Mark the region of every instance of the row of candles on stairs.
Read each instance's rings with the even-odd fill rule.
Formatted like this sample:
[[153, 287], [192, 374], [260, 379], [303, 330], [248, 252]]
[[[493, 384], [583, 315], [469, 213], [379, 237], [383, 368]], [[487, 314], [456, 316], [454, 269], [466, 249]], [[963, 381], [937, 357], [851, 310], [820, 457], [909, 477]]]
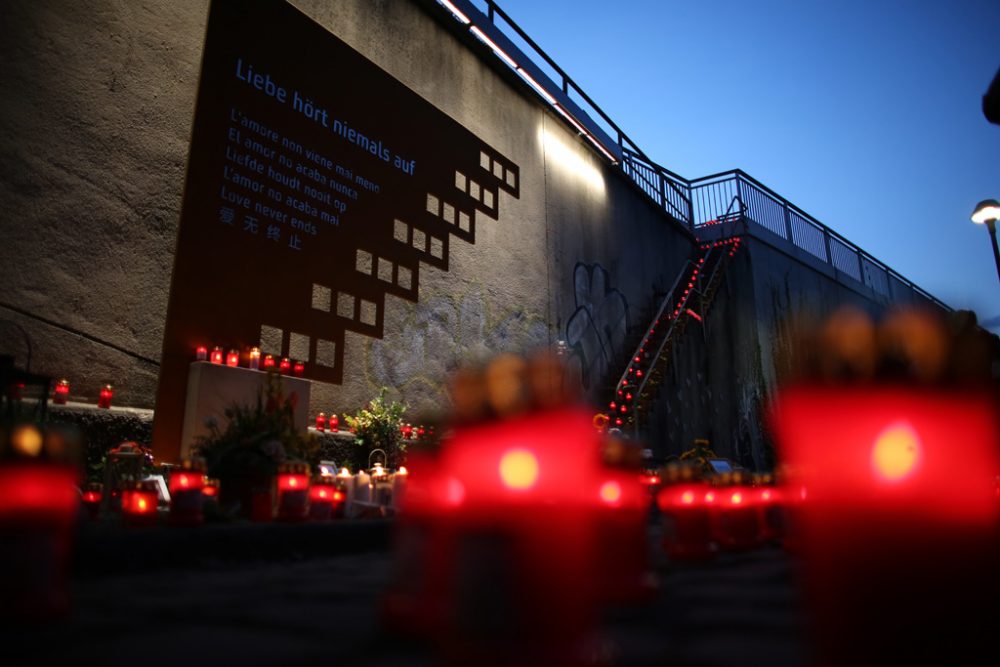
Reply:
[[[347, 485], [354, 477], [347, 468], [342, 468], [337, 475], [327, 474], [312, 476], [306, 463], [285, 463], [280, 466], [276, 477], [277, 501], [268, 491], [263, 503], [255, 502], [251, 518], [256, 521], [269, 521], [275, 518], [282, 521], [326, 520], [343, 515]], [[219, 481], [206, 477], [203, 463], [196, 459], [186, 459], [180, 469], [170, 475], [169, 488], [170, 496], [168, 524], [185, 526], [203, 524], [205, 503], [217, 502], [220, 486]], [[150, 526], [159, 523], [159, 496], [155, 480], [145, 480], [133, 483], [120, 493], [121, 511], [123, 523], [129, 526]], [[105, 500], [103, 484], [89, 482], [82, 493], [82, 502], [91, 517], [96, 519]], [[407, 477], [407, 470], [403, 466], [392, 475], [378, 463], [372, 471], [369, 478], [373, 484], [391, 479], [395, 486]]]
[[[696, 284], [699, 275], [705, 263], [705, 257], [698, 259], [698, 265], [693, 269], [689, 281], [669, 318], [676, 320], [684, 313], [701, 322], [702, 316], [686, 306], [687, 301]], [[617, 391], [617, 399], [609, 403], [610, 413], [607, 418], [617, 427], [621, 427], [624, 422], [622, 415], [627, 415], [629, 409], [627, 404], [632, 402], [633, 395], [628, 384], [622, 384]], [[631, 360], [626, 373], [640, 383], [645, 373], [641, 367], [645, 353], [645, 347], [655, 335], [656, 327], [660, 322], [659, 318], [650, 328], [637, 355]], [[704, 250], [717, 247], [731, 246], [728, 255], [732, 258], [741, 243], [740, 236], [734, 238], [701, 245]]]
[[[304, 362], [283, 357], [279, 361], [271, 354], [262, 355], [259, 347], [251, 347], [248, 354], [248, 362], [247, 367], [252, 370], [277, 370], [282, 374], [292, 374], [297, 377], [304, 375], [305, 366]], [[207, 346], [201, 345], [196, 348], [196, 361], [209, 361], [214, 364], [220, 365], [224, 364], [230, 367], [240, 367], [241, 355], [239, 351], [232, 349], [226, 354], [221, 347], [215, 346], [210, 352]]]

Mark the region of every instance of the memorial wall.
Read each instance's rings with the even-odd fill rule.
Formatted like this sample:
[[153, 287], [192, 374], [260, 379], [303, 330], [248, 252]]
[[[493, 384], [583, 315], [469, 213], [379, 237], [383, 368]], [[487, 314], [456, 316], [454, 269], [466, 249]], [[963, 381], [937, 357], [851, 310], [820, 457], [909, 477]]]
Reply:
[[305, 377], [313, 380], [312, 411], [353, 411], [387, 385], [417, 412], [446, 404], [442, 381], [452, 366], [496, 352], [566, 341], [585, 388], [593, 390], [656, 288], [668, 287], [691, 248], [686, 236], [471, 36], [457, 33], [434, 3], [370, 0], [249, 4], [208, 2], [5, 3], [0, 10], [2, 163], [1, 352], [27, 356], [21, 329], [30, 338], [32, 370], [72, 380], [73, 394], [86, 399], [110, 381], [119, 404], [153, 407], [159, 384], [161, 406], [182, 404], [184, 370], [200, 344], [242, 349], [259, 343], [264, 352], [305, 361]]

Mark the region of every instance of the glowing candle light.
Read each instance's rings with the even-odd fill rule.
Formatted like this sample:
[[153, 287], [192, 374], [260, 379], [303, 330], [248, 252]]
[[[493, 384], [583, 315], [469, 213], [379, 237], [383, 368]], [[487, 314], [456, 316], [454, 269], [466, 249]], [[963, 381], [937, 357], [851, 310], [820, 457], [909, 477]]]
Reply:
[[313, 477], [313, 481], [309, 491], [309, 517], [313, 520], [327, 520], [332, 517], [338, 491], [333, 478], [321, 476]]
[[66, 404], [70, 389], [70, 385], [69, 381], [65, 379], [61, 379], [56, 385], [54, 389], [53, 403], [58, 404]]
[[321, 412], [316, 416], [315, 425], [316, 430], [321, 431], [325, 431], [327, 423], [327, 419], [325, 413]]
[[222, 364], [224, 360], [224, 354], [222, 348], [216, 345], [211, 352], [210, 361], [214, 364]]
[[339, 432], [339, 417], [335, 414], [331, 414], [328, 421], [329, 426], [329, 430], [333, 432]]
[[101, 503], [103, 499], [103, 484], [95, 482], [89, 482], [86, 486], [82, 494], [82, 502], [87, 511], [89, 516], [92, 520], [97, 518], [99, 514]]
[[196, 346], [196, 361], [203, 361], [207, 360], [208, 356], [208, 351], [207, 346], [203, 345]]
[[218, 479], [210, 478], [206, 478], [202, 490], [203, 499], [209, 498], [214, 499], [218, 497], [220, 483]]
[[289, 373], [291, 369], [291, 362], [289, 358], [286, 357], [281, 359], [279, 366], [280, 373], [285, 374]]
[[107, 384], [100, 390], [98, 402], [98, 407], [100, 408], [109, 409], [111, 405], [111, 401], [113, 396], [113, 389], [111, 385]]
[[299, 463], [284, 463], [279, 466], [277, 478], [278, 496], [278, 519], [285, 521], [300, 521], [307, 518], [310, 481], [308, 464]]
[[270, 354], [266, 354], [263, 359], [263, 369], [266, 370], [273, 369], [276, 364], [274, 357]]
[[125, 490], [122, 495], [122, 515], [125, 525], [134, 527], [141, 526], [151, 526], [156, 525], [158, 518], [158, 496], [156, 484], [153, 480], [136, 482], [133, 487]]
[[249, 368], [253, 370], [258, 370], [260, 366], [261, 351], [259, 347], [251, 347], [249, 353]]
[[203, 522], [203, 493], [205, 474], [205, 462], [200, 459], [185, 459], [180, 470], [173, 472], [170, 477], [169, 489], [171, 498], [170, 507], [170, 523], [177, 525], [197, 525]]
[[304, 362], [300, 361], [295, 361], [293, 367], [293, 372], [294, 376], [298, 377], [302, 377], [304, 373], [305, 367]]

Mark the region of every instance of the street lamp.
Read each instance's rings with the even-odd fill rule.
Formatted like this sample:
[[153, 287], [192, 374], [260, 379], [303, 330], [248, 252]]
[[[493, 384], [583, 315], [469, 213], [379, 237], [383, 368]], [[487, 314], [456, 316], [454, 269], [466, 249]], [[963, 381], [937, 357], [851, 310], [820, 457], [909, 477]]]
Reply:
[[991, 238], [993, 252], [998, 273], [998, 277], [1000, 277], [1000, 251], [998, 248], [996, 230], [996, 223], [1000, 218], [1000, 203], [993, 199], [980, 201], [972, 214], [971, 219], [974, 223], [986, 225], [989, 234]]

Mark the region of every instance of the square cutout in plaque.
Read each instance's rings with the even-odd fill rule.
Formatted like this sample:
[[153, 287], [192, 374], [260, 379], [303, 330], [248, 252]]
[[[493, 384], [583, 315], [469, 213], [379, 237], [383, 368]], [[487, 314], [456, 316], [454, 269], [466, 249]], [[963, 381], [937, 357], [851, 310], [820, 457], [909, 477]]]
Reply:
[[409, 239], [409, 225], [401, 220], [395, 219], [394, 222], [394, 238], [401, 243], [408, 243]]
[[282, 344], [283, 340], [283, 330], [262, 324], [260, 331], [260, 344], [263, 351], [278, 354], [283, 354]]
[[470, 181], [469, 188], [469, 194], [473, 199], [479, 200], [481, 196], [481, 188], [479, 184], [474, 181]]
[[322, 339], [317, 339], [316, 354], [316, 364], [331, 368], [336, 367], [336, 356], [337, 344], [333, 341]]
[[384, 258], [378, 258], [378, 278], [384, 282], [393, 283], [393, 262]]
[[430, 239], [430, 254], [437, 259], [443, 259], [444, 255], [443, 240], [432, 236]]
[[312, 300], [312, 308], [318, 310], [326, 312], [330, 312], [331, 308], [331, 288], [313, 283]]
[[489, 209], [494, 209], [494, 195], [492, 191], [487, 190], [483, 189], [483, 204]]
[[397, 271], [397, 279], [396, 284], [400, 287], [408, 291], [412, 290], [412, 271], [407, 267], [398, 264]]
[[455, 208], [451, 204], [445, 203], [443, 205], [442, 218], [450, 224], [454, 224], [455, 220]]
[[356, 258], [356, 270], [367, 275], [371, 275], [373, 268], [373, 258], [372, 254], [358, 248]]
[[356, 298], [352, 295], [343, 292], [339, 292], [337, 302], [337, 315], [344, 318], [353, 320], [355, 317], [355, 306]]
[[426, 253], [426, 236], [423, 231], [418, 229], [414, 229], [413, 232], [412, 246], [416, 249]]
[[288, 356], [296, 360], [305, 361], [309, 359], [310, 337], [305, 335], [292, 332], [289, 338], [289, 349]]
[[466, 191], [467, 183], [467, 178], [462, 172], [456, 171], [455, 178], [455, 185], [457, 189], [462, 191]]
[[462, 231], [467, 232], [471, 232], [471, 220], [469, 214], [459, 211], [459, 227]]
[[359, 319], [361, 323], [371, 326], [375, 326], [377, 322], [377, 305], [373, 302], [361, 299], [360, 304], [360, 315]]
[[480, 166], [484, 169], [488, 171], [490, 170], [492, 161], [489, 155], [485, 151], [481, 151], [480, 160]]
[[428, 212], [436, 216], [440, 216], [440, 202], [437, 197], [431, 194], [428, 194], [426, 208]]

